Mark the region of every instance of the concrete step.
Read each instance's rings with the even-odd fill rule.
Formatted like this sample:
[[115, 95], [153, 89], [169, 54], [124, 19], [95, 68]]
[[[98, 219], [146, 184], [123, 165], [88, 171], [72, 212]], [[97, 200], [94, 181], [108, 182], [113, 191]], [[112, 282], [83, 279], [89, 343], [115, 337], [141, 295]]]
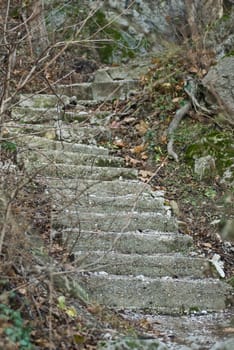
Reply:
[[63, 210], [67, 210], [75, 212], [82, 208], [88, 208], [94, 212], [112, 212], [115, 210], [130, 211], [134, 209], [139, 212], [155, 211], [162, 212], [167, 215], [166, 211], [171, 209], [164, 205], [164, 198], [159, 196], [153, 196], [148, 193], [111, 196], [104, 196], [100, 191], [99, 195], [94, 194], [90, 194], [88, 189], [78, 192], [73, 191], [64, 189], [62, 192], [56, 189], [49, 189], [50, 197], [54, 203], [54, 209]]
[[142, 255], [138, 254], [123, 254], [114, 252], [96, 251], [91, 250], [89, 251], [76, 251], [74, 255], [75, 257], [76, 265], [79, 269], [89, 271], [100, 271], [115, 275], [127, 275], [136, 276], [143, 275], [147, 277], [154, 278], [167, 276], [175, 278], [181, 278], [188, 277], [194, 279], [212, 277], [218, 277], [216, 272], [209, 261], [205, 259], [186, 256], [180, 253], [163, 255], [164, 254], [156, 254], [150, 255], [146, 254]]
[[5, 125], [5, 126], [9, 131], [10, 135], [16, 137], [20, 138], [24, 138], [24, 135], [28, 136], [29, 135], [33, 135], [39, 137], [45, 137], [45, 138], [49, 135], [51, 135], [51, 139], [57, 140], [57, 129], [56, 122], [52, 121], [47, 123], [41, 124], [25, 124], [12, 122], [3, 124]]
[[57, 90], [58, 94], [66, 95], [71, 96], [76, 96], [78, 100], [93, 100], [101, 102], [104, 101], [108, 101], [116, 99], [125, 99], [131, 91], [136, 91], [139, 87], [139, 81], [134, 79], [127, 79], [125, 80], [107, 81], [87, 83], [81, 83], [66, 85], [58, 85]]
[[110, 275], [103, 273], [88, 273], [87, 275], [81, 274], [77, 274], [80, 283], [88, 291], [90, 298], [96, 302], [109, 307], [118, 309], [143, 310], [149, 312], [154, 312], [169, 314], [181, 314], [194, 311], [199, 311], [203, 310], [210, 311], [217, 311], [224, 310], [227, 306], [231, 291], [231, 287], [221, 281], [212, 279], [191, 279], [187, 278], [179, 279], [167, 277], [153, 279], [142, 276], [130, 277], [132, 276], [122, 276]]
[[87, 193], [87, 192], [91, 195], [113, 197], [118, 196], [131, 195], [135, 195], [139, 196], [143, 193], [146, 194], [146, 193], [154, 198], [161, 198], [164, 202], [164, 191], [159, 190], [154, 192], [151, 187], [151, 186], [138, 180], [121, 180], [117, 179], [112, 181], [98, 180], [83, 179], [79, 180], [75, 179], [63, 179], [52, 177], [47, 177], [46, 180], [49, 189], [51, 189], [52, 193], [57, 193], [61, 190], [66, 190], [66, 194], [69, 196], [73, 194]]
[[111, 180], [123, 178], [128, 179], [137, 179], [137, 170], [129, 168], [122, 168], [118, 167], [116, 168], [91, 166], [66, 164], [57, 164], [32, 162], [25, 164], [25, 168], [28, 173], [37, 173], [44, 176], [49, 176], [51, 177], [56, 176], [62, 179], [66, 177], [66, 178], [70, 178], [81, 179], [88, 178], [94, 180]]
[[47, 163], [45, 162], [60, 164], [83, 165], [89, 166], [106, 167], [124, 167], [125, 163], [123, 158], [118, 157], [94, 154], [89, 154], [74, 152], [62, 152], [59, 150], [28, 150], [20, 149], [18, 156], [18, 160], [21, 161], [25, 160], [30, 162]]
[[89, 145], [96, 145], [105, 143], [106, 144], [112, 144], [114, 137], [112, 131], [105, 126], [98, 120], [98, 125], [94, 120], [92, 125], [82, 125], [79, 123], [72, 123], [68, 124], [63, 123], [59, 129], [58, 128], [57, 134], [59, 134], [59, 139], [70, 142], [83, 143]]
[[85, 231], [81, 230], [77, 227], [76, 229], [60, 229], [54, 231], [54, 236], [58, 237], [64, 244], [74, 247], [73, 251], [85, 251], [89, 252], [90, 250], [103, 251], [107, 252], [109, 251], [113, 251], [124, 254], [146, 254], [151, 255], [160, 253], [165, 254], [178, 252], [183, 253], [189, 253], [193, 248], [193, 239], [189, 236], [174, 232], [144, 231], [111, 232], [91, 231]]
[[193, 249], [193, 241], [190, 236], [172, 232], [147, 231], [139, 232], [135, 231], [131, 232], [95, 232], [90, 232], [81, 231], [78, 229], [63, 229], [54, 232], [54, 235], [60, 239], [63, 244], [67, 244], [70, 246], [74, 247], [74, 252], [79, 251], [88, 252], [92, 250], [109, 252], [110, 251], [123, 254], [144, 254], [151, 255], [158, 254], [183, 253], [189, 254]]
[[57, 150], [63, 152], [73, 152], [89, 154], [98, 155], [103, 155], [107, 156], [109, 153], [108, 149], [104, 148], [105, 147], [100, 147], [82, 144], [72, 143], [61, 141], [56, 141], [41, 137], [33, 135], [24, 135], [21, 137], [22, 136], [15, 137], [15, 142], [20, 146], [25, 148], [25, 146], [29, 149], [40, 150], [44, 149], [45, 150]]
[[97, 70], [94, 75], [94, 82], [115, 81], [130, 79], [137, 80], [144, 74], [145, 76], [149, 70], [149, 68], [151, 64], [151, 62], [142, 62], [143, 64], [142, 65], [138, 63], [131, 67], [127, 66], [107, 67]]
[[109, 232], [107, 231], [118, 232], [152, 230], [156, 230], [166, 232], [172, 232], [177, 230], [176, 220], [170, 216], [170, 212], [164, 213], [160, 212], [142, 212], [132, 211], [134, 212], [123, 211], [103, 212], [93, 212], [88, 208], [81, 209], [74, 212], [66, 211], [66, 210], [52, 214], [52, 219], [53, 227], [58, 228], [71, 227], [75, 228], [79, 227], [83, 231], [98, 231]]
[[58, 109], [54, 108], [47, 108], [41, 107], [43, 108], [27, 107], [14, 107], [11, 112], [11, 116], [13, 121], [23, 124], [41, 124], [54, 122], [60, 119], [60, 113]]
[[32, 135], [48, 138], [49, 135], [51, 140], [62, 140], [66, 142], [80, 143], [90, 145], [97, 145], [98, 142], [108, 142], [112, 140], [112, 132], [105, 127], [104, 126], [96, 125], [83, 126], [83, 125], [75, 123], [63, 123], [58, 125], [56, 122], [51, 122], [53, 123], [35, 124], [4, 123], [5, 127], [9, 130], [10, 135], [14, 135], [20, 137], [21, 134]]
[[89, 110], [85, 110], [85, 106], [79, 107], [81, 106], [77, 107], [72, 110], [63, 111], [62, 109], [53, 107], [47, 108], [42, 107], [40, 108], [31, 106], [33, 107], [14, 107], [11, 112], [11, 117], [13, 121], [23, 124], [42, 124], [54, 122], [58, 120], [71, 123], [72, 122], [82, 123], [83, 122], [87, 122], [99, 124], [103, 124], [105, 119], [108, 115], [108, 112], [97, 111]]
[[69, 98], [65, 96], [61, 96], [53, 94], [20, 94], [19, 98], [19, 102], [17, 104], [18, 106], [23, 107], [43, 108], [47, 109], [51, 108], [55, 108], [58, 106], [63, 105], [64, 102], [68, 101]]

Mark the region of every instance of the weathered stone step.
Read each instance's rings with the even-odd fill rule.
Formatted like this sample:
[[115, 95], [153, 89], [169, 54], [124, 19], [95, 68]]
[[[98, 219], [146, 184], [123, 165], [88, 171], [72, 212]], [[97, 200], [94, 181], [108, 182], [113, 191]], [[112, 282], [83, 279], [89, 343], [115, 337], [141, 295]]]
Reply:
[[20, 94], [19, 99], [19, 103], [18, 101], [17, 106], [31, 108], [29, 107], [38, 108], [43, 108], [45, 109], [54, 108], [58, 106], [63, 105], [63, 103], [69, 101], [69, 98], [66, 96], [57, 95], [53, 94]]
[[102, 140], [108, 141], [112, 140], [112, 135], [110, 130], [104, 126], [96, 125], [83, 126], [83, 125], [75, 123], [67, 124], [63, 123], [58, 126], [56, 122], [52, 122], [51, 124], [47, 123], [41, 124], [24, 124], [14, 123], [4, 124], [9, 131], [11, 135], [29, 134], [42, 137], [49, 137], [53, 140], [62, 140], [66, 142], [72, 142], [85, 144], [90, 145], [96, 145], [98, 140]]
[[97, 82], [104, 82], [123, 80], [129, 79], [138, 80], [142, 75], [147, 73], [151, 64], [150, 62], [145, 63], [145, 59], [142, 65], [138, 63], [131, 67], [127, 66], [109, 67], [102, 68], [96, 71], [94, 75], [94, 81]]
[[[65, 95], [61, 95], [57, 94], [58, 95], [50, 94], [20, 94], [18, 103], [16, 105], [13, 109], [17, 107], [26, 108], [28, 109], [31, 108], [39, 110], [40, 108], [48, 110], [52, 108], [53, 110], [53, 108], [58, 111], [60, 109], [65, 105], [69, 104], [70, 100], [70, 97]], [[78, 108], [81, 104], [81, 106], [92, 107], [97, 105], [97, 101], [92, 100], [94, 99], [89, 100], [85, 99], [86, 100], [79, 99], [79, 103]], [[103, 112], [99, 111], [101, 115], [106, 113], [107, 112]]]
[[18, 137], [15, 139], [17, 144], [18, 145], [23, 146], [27, 146], [28, 149], [33, 149], [38, 150], [36, 149], [53, 150], [58, 150], [62, 152], [73, 152], [90, 154], [97, 155], [106, 155], [106, 157], [109, 153], [108, 149], [107, 149], [103, 147], [99, 147], [88, 145], [82, 144], [72, 143], [61, 141], [56, 141], [41, 137], [33, 135], [23, 135], [22, 137]]
[[117, 99], [125, 99], [131, 91], [136, 91], [139, 87], [139, 81], [132, 79], [128, 79], [126, 80], [122, 80], [101, 82], [82, 83], [66, 85], [58, 85], [57, 90], [58, 94], [66, 95], [71, 96], [75, 95], [78, 100], [86, 100], [105, 101]]
[[86, 275], [77, 274], [79, 281], [89, 293], [91, 300], [110, 307], [120, 309], [147, 310], [147, 312], [156, 312], [168, 314], [181, 314], [188, 312], [203, 310], [210, 311], [218, 311], [227, 308], [227, 301], [231, 293], [231, 288], [226, 284], [218, 280], [210, 279], [178, 279], [167, 277], [153, 279], [142, 276], [133, 277], [129, 276], [122, 276], [110, 275], [102, 273], [90, 273]]
[[130, 168], [123, 168], [117, 167], [117, 168], [90, 166], [81, 165], [61, 164], [54, 164], [33, 162], [25, 164], [25, 168], [29, 173], [31, 172], [35, 173], [36, 172], [41, 175], [50, 176], [56, 176], [61, 178], [61, 179], [65, 177], [70, 178], [80, 179], [87, 178], [95, 180], [111, 180], [123, 178], [128, 179], [136, 179], [137, 175], [137, 170]]
[[60, 119], [60, 114], [57, 108], [45, 108], [23, 107], [14, 107], [11, 112], [11, 116], [13, 121], [23, 124], [38, 124], [43, 123], [41, 124], [54, 122]]
[[135, 194], [136, 195], [141, 195], [141, 193], [146, 193], [153, 196], [157, 198], [161, 197], [164, 202], [164, 191], [159, 190], [154, 192], [149, 185], [138, 180], [121, 180], [117, 179], [112, 181], [83, 179], [77, 181], [77, 179], [64, 179], [49, 177], [47, 177], [46, 180], [50, 189], [56, 192], [60, 190], [66, 190], [67, 195], [72, 195], [72, 193], [81, 193], [88, 192], [91, 196], [91, 194], [99, 196], [99, 195], [106, 196], [119, 196]]
[[54, 232], [55, 236], [57, 235], [61, 240], [69, 245], [74, 246], [74, 251], [85, 251], [89, 252], [90, 250], [103, 251], [113, 251], [124, 254], [146, 254], [151, 255], [159, 253], [164, 254], [176, 252], [187, 253], [193, 249], [193, 239], [189, 236], [178, 233], [153, 231], [133, 232], [102, 232], [98, 231], [88, 232], [81, 230], [77, 227], [77, 229], [63, 229]]
[[145, 255], [133, 254], [122, 254], [114, 252], [94, 251], [90, 249], [89, 251], [76, 251], [74, 255], [77, 261], [77, 265], [80, 269], [88, 271], [103, 271], [115, 275], [128, 275], [135, 276], [142, 275], [153, 278], [167, 276], [175, 278], [182, 278], [186, 277], [193, 278], [218, 277], [216, 272], [209, 261], [205, 259], [185, 256], [179, 253], [167, 255], [159, 254], [150, 255], [146, 254]]
[[83, 165], [89, 166], [106, 167], [124, 167], [125, 163], [123, 158], [103, 155], [90, 154], [74, 152], [62, 152], [59, 150], [42, 150], [34, 151], [25, 149], [27, 150], [21, 150], [18, 156], [19, 160], [26, 160], [32, 162], [45, 163], [47, 162], [60, 164]]
[[75, 212], [85, 207], [93, 212], [112, 212], [115, 210], [121, 210], [130, 211], [134, 209], [139, 212], [146, 211], [158, 211], [162, 212], [167, 215], [166, 211], [171, 209], [164, 205], [164, 198], [162, 197], [153, 196], [147, 193], [126, 195], [110, 197], [105, 196], [100, 192], [98, 196], [96, 195], [90, 194], [88, 189], [85, 191], [76, 192], [69, 190], [64, 189], [62, 192], [58, 190], [50, 189], [50, 197], [54, 203], [54, 207], [61, 211], [62, 209]]
[[52, 218], [54, 228], [65, 227], [80, 227], [81, 230], [86, 231], [102, 231], [106, 232], [110, 231], [114, 232], [142, 230], [155, 230], [167, 232], [172, 232], [177, 230], [176, 222], [174, 218], [169, 215], [165, 215], [165, 213], [157, 212], [140, 212], [114, 211], [113, 213], [97, 212], [92, 212], [88, 207], [74, 212], [66, 211], [55, 213]]
[[38, 137], [43, 137], [47, 138], [48, 135], [50, 135], [50, 139], [52, 139], [56, 140], [57, 138], [57, 129], [56, 122], [52, 121], [51, 123], [39, 124], [32, 124], [10, 123], [5, 123], [6, 128], [9, 130], [10, 135], [14, 135], [16, 137], [20, 138], [20, 137], [24, 138], [24, 135], [34, 135]]
[[12, 109], [11, 114], [12, 120], [19, 123], [30, 124], [42, 124], [54, 122], [59, 121], [57, 120], [68, 122], [74, 122], [81, 123], [86, 121], [91, 123], [102, 124], [104, 119], [108, 116], [108, 112], [84, 110], [84, 107], [80, 108], [78, 107], [72, 110], [63, 111], [63, 110], [51, 107], [49, 108], [25, 107], [16, 107]]

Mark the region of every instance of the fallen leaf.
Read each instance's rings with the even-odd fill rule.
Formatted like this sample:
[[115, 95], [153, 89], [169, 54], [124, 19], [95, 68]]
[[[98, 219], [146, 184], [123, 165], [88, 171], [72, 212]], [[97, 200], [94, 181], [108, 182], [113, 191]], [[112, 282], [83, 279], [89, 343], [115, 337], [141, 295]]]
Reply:
[[123, 122], [126, 123], [130, 123], [136, 120], [135, 119], [134, 117], [127, 117], [125, 118], [124, 118]]
[[145, 135], [145, 134], [148, 130], [148, 124], [143, 120], [141, 120], [140, 123], [135, 126], [136, 130], [138, 131], [141, 136]]
[[130, 153], [137, 154], [142, 153], [145, 149], [146, 145], [143, 143], [140, 145], [136, 146], [130, 150], [132, 152]]
[[193, 66], [192, 65], [189, 69], [189, 72], [192, 73], [198, 73], [198, 68]]
[[147, 160], [148, 158], [148, 154], [147, 156], [146, 152], [142, 152], [141, 157], [142, 160]]
[[174, 103], [177, 103], [181, 101], [183, 99], [180, 97], [176, 97], [172, 99], [173, 104]]
[[98, 305], [93, 304], [95, 305], [91, 305], [87, 307], [87, 310], [92, 314], [99, 314], [102, 310], [102, 306], [97, 304]]
[[163, 82], [162, 87], [166, 88], [170, 88], [171, 87], [171, 83], [164, 83]]
[[76, 334], [74, 334], [73, 337], [75, 343], [78, 344], [82, 344], [84, 343], [86, 339], [84, 335]]
[[153, 173], [149, 171], [144, 170], [140, 170], [139, 173], [139, 178], [144, 182], [148, 181], [147, 180], [153, 176]]
[[27, 289], [25, 288], [19, 288], [18, 291], [23, 295], [27, 295]]
[[212, 248], [212, 244], [210, 243], [202, 243], [203, 246], [207, 248]]
[[160, 142], [164, 144], [168, 143], [167, 142], [167, 136], [166, 135], [162, 135], [160, 138]]
[[109, 126], [110, 129], [116, 129], [120, 127], [120, 122], [114, 120]]
[[77, 312], [75, 308], [73, 307], [68, 307], [66, 310], [66, 314], [70, 317], [72, 318], [77, 317]]
[[126, 156], [125, 159], [126, 164], [129, 165], [135, 166], [139, 164], [141, 164], [141, 163], [140, 161], [129, 156]]
[[207, 70], [206, 69], [202, 69], [202, 73], [201, 71], [202, 75], [203, 76], [207, 74]]
[[122, 139], [118, 139], [114, 140], [113, 144], [118, 147], [121, 148], [125, 147], [125, 144]]

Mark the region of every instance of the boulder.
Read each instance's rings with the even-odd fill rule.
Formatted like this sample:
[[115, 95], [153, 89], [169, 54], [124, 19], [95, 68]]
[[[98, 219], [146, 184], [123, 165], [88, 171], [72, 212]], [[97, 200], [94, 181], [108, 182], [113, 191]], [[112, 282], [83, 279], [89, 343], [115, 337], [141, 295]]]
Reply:
[[227, 114], [227, 117], [231, 124], [234, 124], [234, 97], [233, 93], [234, 89], [234, 56], [228, 56], [230, 57], [225, 57], [219, 61], [216, 65], [211, 68], [206, 76], [202, 79], [203, 86], [207, 89], [208, 93], [208, 97], [211, 103], [216, 103], [217, 107]]

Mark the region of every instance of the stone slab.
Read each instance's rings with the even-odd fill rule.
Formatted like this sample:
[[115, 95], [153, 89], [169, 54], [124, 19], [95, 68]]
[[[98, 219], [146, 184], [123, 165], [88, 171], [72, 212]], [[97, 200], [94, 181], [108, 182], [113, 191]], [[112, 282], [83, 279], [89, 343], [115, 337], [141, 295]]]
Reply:
[[168, 277], [153, 279], [142, 276], [135, 277], [110, 275], [106, 274], [89, 274], [86, 276], [77, 274], [79, 281], [86, 289], [90, 296], [91, 300], [106, 306], [117, 309], [146, 310], [149, 312], [156, 312], [168, 314], [182, 314], [191, 312], [204, 310], [209, 311], [219, 311], [226, 308], [231, 294], [231, 288], [226, 284], [218, 280], [209, 279], [203, 280], [195, 280], [186, 278], [182, 279], [177, 279]]
[[22, 124], [36, 124], [43, 123], [54, 122], [60, 118], [60, 114], [57, 108], [44, 108], [24, 107], [14, 107], [11, 112], [11, 116], [14, 121], [17, 121]]
[[47, 138], [43, 138], [38, 136], [32, 135], [23, 135], [23, 137], [17, 137], [16, 141], [19, 146], [23, 146], [29, 148], [27, 149], [43, 150], [41, 149], [48, 150], [58, 150], [62, 152], [67, 152], [65, 151], [72, 152], [83, 153], [97, 155], [108, 155], [109, 152], [107, 148], [88, 145], [73, 143], [66, 142], [62, 141], [57, 141], [51, 140]]
[[115, 232], [122, 232], [138, 230], [140, 231], [147, 230], [155, 230], [167, 232], [171, 232], [177, 229], [176, 220], [168, 214], [169, 213], [156, 212], [118, 211], [113, 208], [113, 212], [96, 212], [95, 209], [89, 208], [80, 208], [76, 211], [72, 212], [68, 210], [58, 211], [58, 213], [54, 213], [52, 217], [52, 223], [55, 228], [64, 227], [79, 227], [83, 231], [101, 231], [106, 232], [110, 231]]
[[90, 251], [89, 252], [85, 251], [76, 251], [74, 255], [77, 261], [76, 265], [79, 269], [89, 271], [103, 271], [115, 275], [128, 275], [135, 276], [142, 275], [153, 278], [168, 276], [175, 278], [180, 278], [189, 277], [194, 279], [212, 277], [218, 277], [210, 262], [208, 260], [200, 258], [193, 258], [180, 254], [166, 255], [158, 254], [150, 255], [146, 254], [142, 255], [138, 254], [122, 254], [114, 252], [96, 251]]
[[128, 94], [132, 91], [136, 91], [139, 87], [139, 82], [136, 80], [118, 80], [120, 81], [105, 82], [101, 82], [95, 83], [95, 81], [92, 85], [93, 99], [96, 100], [105, 101], [117, 99], [121, 99], [122, 100], [127, 98]]
[[74, 83], [76, 84], [62, 85], [58, 85], [56, 89], [59, 94], [62, 94], [70, 96], [76, 96], [78, 101], [83, 100], [93, 100], [92, 83]]
[[167, 215], [166, 211], [170, 209], [164, 205], [164, 198], [162, 197], [153, 196], [147, 193], [133, 194], [125, 195], [127, 194], [112, 196], [107, 196], [100, 190], [99, 194], [94, 194], [90, 193], [88, 187], [86, 190], [76, 191], [63, 189], [62, 193], [59, 189], [48, 189], [50, 193], [50, 197], [52, 200], [53, 206], [59, 210], [79, 211], [80, 208], [85, 208], [89, 209], [93, 211], [102, 212], [113, 212], [113, 210], [124, 210], [129, 211], [134, 209], [140, 212], [155, 211], [159, 211]]
[[61, 179], [65, 178], [78, 179], [83, 179], [87, 178], [95, 180], [111, 180], [123, 178], [128, 179], [137, 179], [137, 170], [130, 168], [119, 168], [102, 167], [92, 166], [65, 164], [57, 164], [32, 162], [25, 164], [25, 169], [29, 172], [37, 173], [44, 176], [56, 176], [61, 178]]
[[101, 193], [104, 195], [111, 196], [124, 195], [131, 194], [152, 193], [152, 196], [160, 197], [164, 197], [164, 191], [159, 190], [153, 191], [149, 185], [138, 180], [117, 179], [112, 181], [104, 180], [96, 180], [84, 179], [80, 180], [74, 179], [62, 179], [54, 177], [47, 177], [46, 180], [49, 187], [55, 190], [63, 189], [70, 190], [76, 192], [80, 192], [88, 189], [90, 194], [95, 194], [99, 195]]
[[101, 102], [104, 101], [110, 101], [116, 99], [125, 99], [130, 91], [136, 91], [139, 86], [139, 81], [131, 79], [130, 80], [108, 81], [88, 83], [84, 83], [65, 85], [58, 85], [57, 89], [59, 94], [64, 94], [70, 96], [75, 95], [80, 103], [80, 100], [92, 100]]
[[102, 232], [98, 231], [88, 232], [82, 231], [78, 229], [64, 229], [55, 231], [55, 235], [61, 235], [61, 240], [73, 246], [74, 245], [74, 250], [81, 251], [97, 250], [104, 251], [113, 251], [125, 254], [146, 254], [150, 255], [160, 253], [164, 254], [176, 252], [187, 253], [193, 248], [193, 241], [190, 236], [172, 232], [146, 231], [140, 232], [136, 231], [128, 232]]
[[42, 163], [47, 162], [59, 164], [84, 165], [88, 166], [109, 167], [124, 167], [125, 163], [123, 158], [111, 156], [81, 153], [75, 152], [62, 152], [59, 150], [46, 150], [34, 151], [25, 149], [27, 150], [19, 152], [18, 158], [25, 159], [26, 161]]
[[58, 121], [58, 120], [68, 122], [75, 122], [79, 123], [92, 121], [93, 119], [102, 121], [106, 116], [107, 114], [103, 112], [87, 111], [77, 109], [64, 111], [62, 109], [54, 108], [46, 108], [24, 107], [14, 107], [11, 112], [11, 116], [13, 120], [22, 124], [37, 124], [41, 123], [44, 124], [49, 122]]
[[[44, 108], [54, 108], [58, 105], [61, 104], [61, 100], [55, 95], [49, 94], [21, 94], [19, 97], [19, 101], [18, 105], [21, 107], [25, 107]], [[63, 98], [61, 95], [61, 99], [63, 100]]]

